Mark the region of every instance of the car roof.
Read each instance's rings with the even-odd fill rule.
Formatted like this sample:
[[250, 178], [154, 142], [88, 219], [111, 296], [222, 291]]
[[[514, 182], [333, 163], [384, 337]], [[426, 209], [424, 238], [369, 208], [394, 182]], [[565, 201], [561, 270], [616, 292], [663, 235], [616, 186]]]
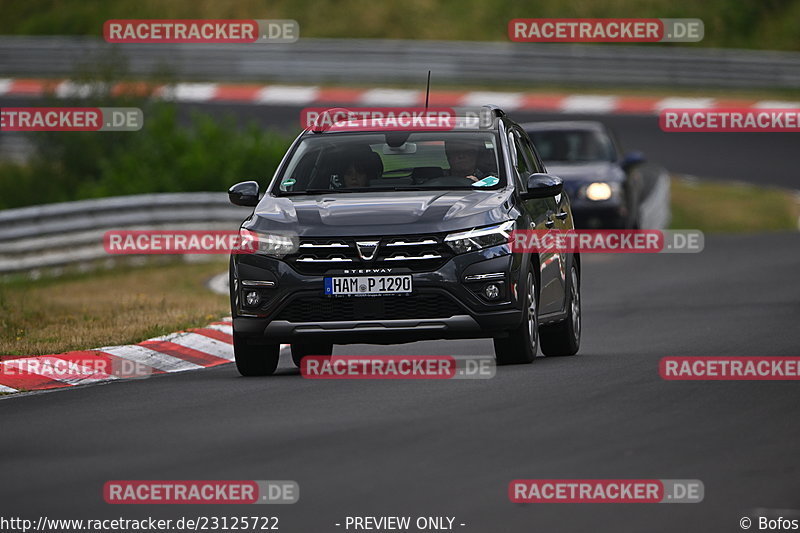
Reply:
[[531, 122], [519, 125], [526, 131], [550, 131], [579, 130], [606, 131], [606, 125], [599, 121], [546, 121], [542, 122]]

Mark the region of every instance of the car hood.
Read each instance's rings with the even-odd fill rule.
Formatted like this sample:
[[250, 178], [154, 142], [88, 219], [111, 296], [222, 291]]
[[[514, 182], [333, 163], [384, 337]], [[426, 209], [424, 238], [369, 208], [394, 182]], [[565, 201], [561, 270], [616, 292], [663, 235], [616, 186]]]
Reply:
[[258, 231], [279, 231], [311, 236], [386, 235], [444, 232], [498, 223], [516, 217], [511, 211], [511, 188], [497, 191], [395, 191], [283, 197], [265, 196], [255, 210], [253, 216], [243, 227]]

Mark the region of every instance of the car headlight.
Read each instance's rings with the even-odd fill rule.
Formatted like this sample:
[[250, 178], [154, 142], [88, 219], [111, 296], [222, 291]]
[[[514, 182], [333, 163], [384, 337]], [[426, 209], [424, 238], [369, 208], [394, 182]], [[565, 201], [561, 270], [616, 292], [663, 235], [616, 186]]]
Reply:
[[240, 229], [240, 248], [245, 253], [252, 253], [274, 257], [281, 258], [289, 254], [297, 252], [299, 248], [299, 237], [295, 234], [263, 233], [245, 229]]
[[589, 200], [594, 201], [604, 201], [619, 193], [620, 188], [618, 183], [597, 182], [593, 182], [582, 189], [583, 196]]
[[452, 248], [455, 253], [459, 254], [508, 243], [510, 239], [510, 232], [514, 227], [514, 220], [494, 226], [474, 229], [450, 234], [445, 237], [445, 242]]

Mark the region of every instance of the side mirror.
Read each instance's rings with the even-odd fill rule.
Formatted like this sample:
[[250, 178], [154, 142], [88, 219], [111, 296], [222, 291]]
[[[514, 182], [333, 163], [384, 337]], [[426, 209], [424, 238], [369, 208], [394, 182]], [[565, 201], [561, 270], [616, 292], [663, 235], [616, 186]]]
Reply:
[[643, 164], [646, 160], [644, 155], [642, 152], [634, 151], [626, 154], [621, 162], [620, 166], [626, 171], [636, 165]]
[[259, 201], [259, 186], [257, 182], [253, 181], [247, 181], [234, 184], [228, 191], [229, 199], [231, 203], [235, 205], [253, 207], [257, 205]]
[[528, 199], [554, 197], [562, 193], [563, 189], [563, 181], [560, 177], [539, 173], [533, 173], [527, 179], [527, 185], [528, 189], [527, 193], [523, 194], [523, 199]]

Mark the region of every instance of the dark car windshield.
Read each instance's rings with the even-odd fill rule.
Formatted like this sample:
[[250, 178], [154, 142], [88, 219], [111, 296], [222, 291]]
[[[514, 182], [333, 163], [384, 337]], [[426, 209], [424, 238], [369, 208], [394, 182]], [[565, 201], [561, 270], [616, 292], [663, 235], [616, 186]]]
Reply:
[[277, 177], [271, 192], [278, 195], [338, 193], [354, 193], [379, 190], [458, 189], [495, 189], [506, 185], [498, 170], [498, 152], [496, 134], [488, 132], [463, 132], [429, 132], [345, 133], [310, 135], [304, 137], [294, 151], [288, 163]]
[[538, 151], [541, 158], [546, 161], [573, 162], [608, 161], [614, 161], [616, 157], [612, 143], [608, 136], [598, 130], [547, 130], [545, 131], [528, 131], [529, 135]]

